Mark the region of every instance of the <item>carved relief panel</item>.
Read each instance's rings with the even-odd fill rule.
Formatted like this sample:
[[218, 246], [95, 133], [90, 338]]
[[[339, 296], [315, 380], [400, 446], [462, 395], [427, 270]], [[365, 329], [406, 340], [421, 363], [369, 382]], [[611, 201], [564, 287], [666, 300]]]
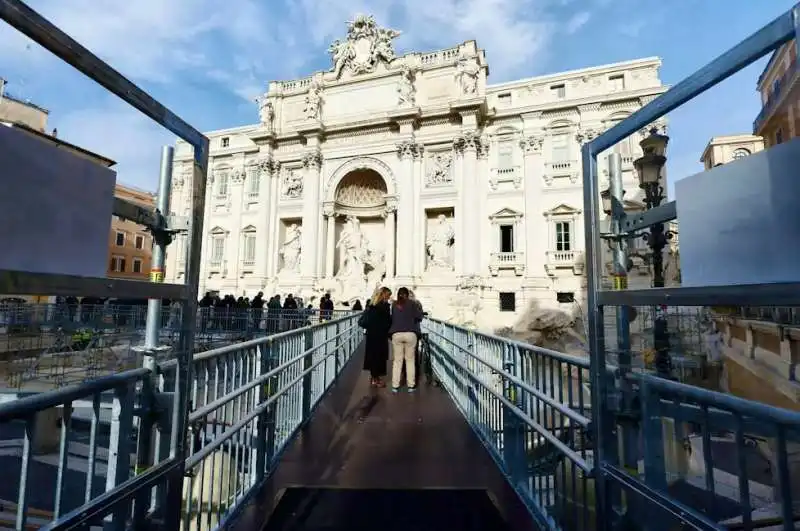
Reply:
[[429, 188], [436, 187], [449, 186], [453, 184], [453, 153], [451, 149], [446, 151], [433, 151], [428, 153], [425, 166], [425, 186]]

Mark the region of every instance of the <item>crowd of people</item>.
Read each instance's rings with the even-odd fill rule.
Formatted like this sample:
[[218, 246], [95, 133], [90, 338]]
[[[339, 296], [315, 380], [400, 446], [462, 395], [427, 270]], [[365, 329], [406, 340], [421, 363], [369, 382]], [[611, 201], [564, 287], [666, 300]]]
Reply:
[[368, 302], [366, 308], [359, 321], [359, 325], [365, 330], [366, 338], [364, 362], [363, 369], [369, 372], [371, 386], [381, 388], [386, 386], [385, 380], [390, 351], [392, 355], [391, 387], [392, 393], [399, 393], [404, 373], [407, 392], [412, 393], [417, 389], [417, 374], [418, 344], [422, 336], [421, 325], [424, 315], [422, 306], [416, 299], [411, 291], [405, 287], [398, 289], [396, 298], [392, 300], [392, 293], [390, 289], [383, 287], [378, 289]]

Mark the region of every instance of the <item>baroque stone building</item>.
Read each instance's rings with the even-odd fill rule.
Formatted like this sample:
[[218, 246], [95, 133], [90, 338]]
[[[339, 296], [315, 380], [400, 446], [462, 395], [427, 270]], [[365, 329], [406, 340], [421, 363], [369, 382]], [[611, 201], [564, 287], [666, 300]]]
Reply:
[[[332, 69], [302, 79], [270, 82], [266, 94], [258, 100], [259, 124], [207, 133], [211, 141], [200, 289], [253, 296], [257, 292], [299, 294], [311, 302], [327, 290], [339, 301], [365, 298], [380, 284], [411, 287], [434, 316], [491, 327], [512, 324], [531, 305], [558, 306], [556, 293], [571, 293], [580, 301], [583, 288], [583, 231], [580, 145], [665, 91], [659, 77], [660, 59], [650, 58], [491, 85], [487, 83], [489, 68], [484, 51], [473, 40], [442, 51], [396, 55], [392, 44], [399, 32], [379, 26], [371, 16], [359, 15], [347, 25], [347, 37], [331, 44]], [[191, 175], [191, 151], [187, 143], [177, 143], [172, 212], [187, 215]], [[615, 147], [622, 155], [626, 189], [639, 191], [632, 161], [637, 158], [642, 132]], [[167, 280], [182, 280], [186, 242], [180, 239], [168, 252]], [[637, 193], [625, 197], [635, 202]]]

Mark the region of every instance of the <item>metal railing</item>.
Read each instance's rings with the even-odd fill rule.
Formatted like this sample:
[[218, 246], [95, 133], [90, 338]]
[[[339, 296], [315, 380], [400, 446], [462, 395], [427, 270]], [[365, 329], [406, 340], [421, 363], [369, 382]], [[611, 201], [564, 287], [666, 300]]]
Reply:
[[[37, 508], [37, 519], [49, 529], [71, 529], [104, 523], [107, 529], [143, 528], [147, 519], [170, 521], [170, 514], [180, 509], [183, 529], [213, 529], [220, 525], [267, 476], [300, 426], [309, 419], [312, 411], [360, 344], [362, 332], [357, 325], [357, 313], [344, 317], [200, 353], [194, 356], [191, 370], [188, 456], [185, 460], [171, 449], [171, 403], [174, 396], [178, 361], [173, 359], [157, 366], [150, 361], [145, 367], [0, 405], [0, 429], [21, 422], [24, 428], [21, 444], [21, 463], [14, 529], [27, 529], [33, 490], [53, 491], [52, 505]], [[54, 488], [30, 480], [36, 452], [57, 454], [57, 476]], [[177, 481], [183, 493], [182, 509], [167, 504], [166, 488]], [[81, 458], [75, 456], [76, 431], [88, 432], [86, 455]], [[75, 410], [89, 409], [88, 422], [76, 427]], [[64, 502], [67, 491], [72, 491], [71, 503]], [[85, 493], [76, 503], [74, 491]], [[40, 442], [52, 447], [37, 451]], [[85, 475], [75, 473], [75, 468], [85, 468]]]
[[[800, 284], [789, 282], [766, 284], [628, 290], [621, 283], [617, 290], [603, 290], [604, 267], [601, 234], [602, 220], [598, 176], [598, 155], [637, 132], [651, 127], [656, 121], [796, 37], [800, 22], [800, 4], [790, 10], [582, 147], [589, 349], [591, 362], [592, 433], [594, 468], [592, 476], [596, 492], [593, 501], [597, 529], [611, 527], [661, 529], [681, 527], [695, 529], [743, 528], [748, 530], [778, 524], [787, 531], [795, 527], [794, 501], [800, 499], [796, 480], [799, 461], [793, 446], [800, 423], [799, 414], [632, 371], [628, 308], [645, 306], [704, 307], [800, 306]], [[615, 237], [622, 238], [669, 222], [678, 216], [674, 201], [629, 217], [614, 206]], [[609, 381], [607, 340], [604, 333], [605, 316], [609, 308], [617, 313], [617, 377]], [[771, 469], [775, 481], [749, 481], [755, 472], [747, 467], [753, 457], [747, 447], [769, 447], [770, 458], [761, 466]], [[771, 506], [757, 506], [754, 490], [765, 484], [776, 492], [767, 496]], [[733, 492], [720, 498], [713, 495], [733, 477]], [[692, 469], [683, 463], [689, 453], [701, 472], [690, 478]], [[669, 357], [662, 357], [664, 373], [669, 374]], [[724, 451], [717, 447], [725, 440], [729, 446]], [[680, 225], [684, 235], [690, 228]]]
[[593, 471], [591, 445], [587, 435], [590, 422], [589, 381], [589, 360], [468, 329], [434, 319], [427, 319], [423, 324], [431, 354], [433, 368], [439, 380], [540, 525], [549, 529], [586, 529], [594, 525], [591, 515], [594, 509], [589, 501], [594, 495], [589, 475]]

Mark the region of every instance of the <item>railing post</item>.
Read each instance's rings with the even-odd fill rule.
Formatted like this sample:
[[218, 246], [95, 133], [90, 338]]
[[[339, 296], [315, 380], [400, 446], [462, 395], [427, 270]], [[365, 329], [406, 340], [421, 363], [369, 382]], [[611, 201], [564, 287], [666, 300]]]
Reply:
[[[129, 384], [115, 389], [112, 408], [106, 481], [106, 491], [109, 491], [128, 480], [130, 475], [130, 449], [131, 433], [133, 422], [133, 404], [134, 394]], [[125, 530], [131, 507], [130, 500], [125, 503], [120, 503], [111, 515], [106, 518], [103, 525], [104, 531], [121, 531]]]
[[[275, 424], [274, 420], [275, 404], [271, 404], [260, 413], [257, 419], [256, 438], [255, 485], [259, 484], [264, 478], [271, 461], [275, 443]], [[272, 355], [272, 342], [270, 341], [257, 347], [259, 354], [259, 373], [258, 378], [270, 372], [273, 366]], [[271, 379], [259, 387], [258, 400], [255, 407], [259, 407], [270, 398], [272, 391]]]
[[303, 370], [304, 374], [302, 388], [302, 416], [303, 420], [307, 420], [310, 416], [313, 398], [312, 395], [313, 380], [312, 376], [314, 371], [310, 370], [313, 364], [314, 333], [313, 329], [307, 329], [304, 333], [304, 350], [305, 354], [303, 360]]
[[[504, 460], [512, 482], [516, 486], [527, 478], [527, 462], [525, 454], [525, 432], [524, 425], [515, 411], [505, 406], [503, 410], [503, 446]], [[520, 377], [521, 355], [518, 347], [504, 344], [504, 367], [506, 371], [518, 378]], [[503, 377], [503, 393], [506, 398], [517, 407], [521, 407], [522, 399], [520, 386]]]
[[[336, 342], [335, 340], [334, 347], [335, 350], [334, 355], [334, 378], [338, 377], [341, 369], [342, 361], [340, 357], [345, 346], [345, 344], [341, 335], [342, 331], [342, 324], [340, 321], [336, 323], [335, 332]], [[348, 352], [353, 341], [353, 337], [351, 336], [347, 338], [348, 346]], [[338, 348], [340, 344], [342, 348]]]
[[[151, 371], [149, 375], [143, 379], [139, 403], [140, 413], [138, 420], [136, 459], [134, 474], [139, 475], [152, 466], [154, 457], [153, 452], [153, 437], [155, 410], [155, 399], [154, 395], [156, 367], [155, 358], [151, 355], [144, 355], [143, 366]], [[134, 529], [144, 528], [144, 519], [151, 504], [147, 490], [138, 495], [134, 501], [133, 525]]]

